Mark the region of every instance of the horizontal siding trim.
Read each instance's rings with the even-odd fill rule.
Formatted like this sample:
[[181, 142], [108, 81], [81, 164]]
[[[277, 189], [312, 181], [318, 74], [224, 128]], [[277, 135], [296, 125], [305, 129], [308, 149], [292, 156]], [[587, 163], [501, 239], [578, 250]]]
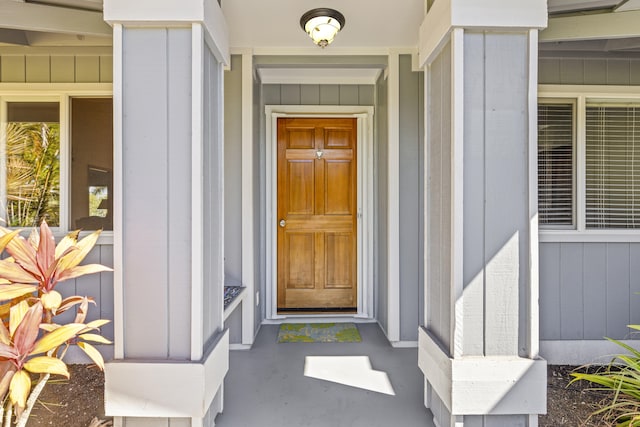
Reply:
[[538, 96], [541, 98], [549, 97], [554, 98], [571, 97], [575, 98], [579, 97], [608, 99], [615, 98], [616, 100], [623, 99], [638, 99], [640, 96], [640, 86], [612, 85], [577, 85], [555, 84], [540, 84], [538, 87]]
[[112, 96], [113, 92], [113, 83], [26, 83], [22, 82], [18, 83], [4, 83], [0, 82], [0, 91], [3, 96], [12, 95], [20, 96], [21, 95], [31, 95], [36, 94], [45, 96], [51, 94], [58, 95], [62, 93], [66, 95], [75, 96], [89, 95], [94, 97], [105, 96]]
[[[594, 364], [605, 365], [611, 362], [612, 355], [617, 354], [624, 353], [623, 349], [619, 346], [607, 340], [604, 339], [600, 340], [540, 340], [540, 356], [546, 360], [549, 365], [575, 365]], [[640, 344], [640, 340], [622, 340], [623, 343], [635, 348]]]
[[92, 56], [97, 55], [113, 55], [113, 46], [31, 46], [27, 47], [21, 46], [2, 46], [0, 49], [0, 55], [53, 55], [68, 55], [79, 56], [88, 55]]
[[640, 230], [628, 231], [596, 231], [582, 232], [571, 230], [564, 231], [558, 230], [544, 230], [539, 233], [539, 242], [542, 243], [640, 243]]

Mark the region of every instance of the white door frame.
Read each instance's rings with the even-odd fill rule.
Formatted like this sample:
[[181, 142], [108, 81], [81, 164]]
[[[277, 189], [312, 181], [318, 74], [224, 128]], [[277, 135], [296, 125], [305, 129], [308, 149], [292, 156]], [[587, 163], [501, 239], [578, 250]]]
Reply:
[[373, 179], [374, 174], [373, 151], [373, 124], [374, 106], [336, 106], [266, 105], [265, 109], [266, 119], [266, 216], [265, 220], [266, 240], [266, 319], [271, 320], [283, 319], [289, 317], [308, 317], [308, 315], [278, 315], [277, 309], [277, 119], [284, 117], [346, 117], [357, 118], [357, 219], [357, 314], [347, 316], [371, 319], [374, 317], [373, 290]]

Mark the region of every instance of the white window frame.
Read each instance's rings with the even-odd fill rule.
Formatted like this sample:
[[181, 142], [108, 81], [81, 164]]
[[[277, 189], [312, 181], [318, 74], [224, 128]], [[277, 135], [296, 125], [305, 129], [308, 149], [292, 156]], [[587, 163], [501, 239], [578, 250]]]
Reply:
[[[60, 107], [60, 225], [56, 227], [51, 227], [56, 237], [65, 235], [70, 229], [70, 201], [71, 179], [70, 136], [70, 114], [71, 98], [80, 97], [113, 97], [112, 84], [104, 83], [59, 84], [39, 83], [0, 83], [0, 128], [2, 132], [0, 138], [0, 197], [6, 200], [6, 163], [4, 146], [7, 121], [7, 102], [58, 102]], [[113, 244], [113, 231], [102, 231], [98, 244]], [[114, 170], [114, 175], [119, 172]]]
[[621, 105], [632, 103], [640, 105], [640, 86], [568, 85], [538, 85], [538, 99], [542, 101], [557, 102], [565, 100], [569, 102], [575, 102], [575, 176], [575, 204], [574, 208], [575, 222], [575, 229], [561, 229], [539, 228], [539, 239], [540, 243], [549, 242], [640, 242], [640, 229], [630, 230], [611, 229], [607, 230], [586, 229], [586, 106], [590, 103], [609, 103], [613, 105]]

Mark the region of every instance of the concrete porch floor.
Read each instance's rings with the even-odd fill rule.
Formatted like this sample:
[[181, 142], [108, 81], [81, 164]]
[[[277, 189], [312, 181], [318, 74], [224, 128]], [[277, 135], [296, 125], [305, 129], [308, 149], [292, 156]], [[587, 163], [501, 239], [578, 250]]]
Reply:
[[[391, 347], [377, 324], [357, 324], [362, 338], [362, 343], [289, 343], [277, 344], [278, 325], [262, 325], [252, 350], [232, 351], [230, 355], [230, 368], [225, 380], [224, 412], [216, 418], [216, 427], [375, 427], [379, 426], [432, 427], [432, 413], [423, 406], [423, 376], [417, 365], [417, 349], [396, 349]], [[305, 360], [306, 356], [368, 356], [373, 370], [387, 373], [395, 396], [365, 389], [304, 376]]]

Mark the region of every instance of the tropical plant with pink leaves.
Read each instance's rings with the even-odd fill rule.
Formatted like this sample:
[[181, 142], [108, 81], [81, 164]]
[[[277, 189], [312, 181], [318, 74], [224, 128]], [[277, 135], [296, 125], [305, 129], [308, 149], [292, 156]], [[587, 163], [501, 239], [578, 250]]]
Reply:
[[[0, 422], [3, 427], [9, 427], [14, 421], [17, 427], [24, 427], [38, 396], [51, 375], [70, 376], [63, 358], [69, 345], [76, 345], [84, 351], [99, 368], [104, 369], [104, 362], [100, 352], [90, 343], [111, 344], [99, 334], [99, 328], [109, 321], [97, 320], [85, 323], [89, 305], [94, 300], [85, 296], [74, 296], [63, 299], [55, 287], [61, 282], [88, 274], [111, 271], [108, 267], [98, 264], [80, 265], [97, 241], [100, 231], [94, 232], [78, 241], [79, 231], [71, 232], [56, 245], [53, 234], [44, 220], [38, 230], [33, 230], [28, 238], [21, 237], [20, 230], [11, 230], [0, 227], [0, 253], [5, 252], [10, 256], [0, 261]], [[75, 307], [76, 313], [73, 322], [62, 324], [55, 323], [55, 317]], [[32, 387], [32, 374], [40, 375], [36, 385]]]

